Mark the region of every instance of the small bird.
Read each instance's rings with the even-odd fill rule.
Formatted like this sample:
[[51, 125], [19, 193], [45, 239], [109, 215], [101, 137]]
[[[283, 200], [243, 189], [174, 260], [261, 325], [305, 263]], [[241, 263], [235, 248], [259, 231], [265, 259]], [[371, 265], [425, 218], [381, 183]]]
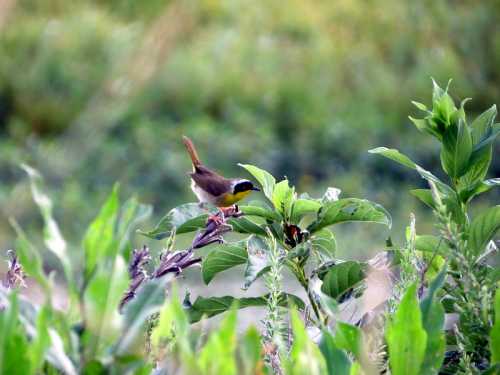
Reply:
[[199, 158], [193, 143], [188, 137], [183, 136], [183, 141], [190, 156], [193, 167], [193, 172], [189, 174], [192, 180], [191, 188], [201, 203], [210, 203], [220, 208], [232, 206], [237, 202], [246, 197], [252, 191], [260, 191], [250, 180], [238, 178], [226, 178], [213, 171], [202, 164]]

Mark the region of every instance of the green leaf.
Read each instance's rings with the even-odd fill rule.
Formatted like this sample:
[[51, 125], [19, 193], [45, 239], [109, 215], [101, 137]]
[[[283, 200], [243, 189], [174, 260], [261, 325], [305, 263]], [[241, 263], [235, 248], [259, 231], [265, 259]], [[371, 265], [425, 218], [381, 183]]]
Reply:
[[494, 324], [490, 332], [490, 340], [491, 360], [491, 364], [500, 364], [500, 289], [497, 289], [495, 296], [494, 308], [495, 314], [495, 319]]
[[444, 333], [444, 327], [445, 311], [439, 299], [437, 298], [436, 293], [443, 285], [447, 274], [447, 269], [446, 265], [432, 282], [426, 296], [420, 304], [422, 315], [423, 326], [427, 334], [427, 342], [425, 354], [421, 370], [421, 374], [438, 374], [444, 359], [446, 345], [446, 341]]
[[97, 216], [89, 226], [83, 240], [83, 246], [85, 254], [85, 277], [88, 278], [94, 270], [97, 264], [102, 262], [106, 258], [114, 258], [118, 248], [115, 237], [115, 232], [119, 209], [118, 186], [116, 184], [110, 195]]
[[435, 206], [431, 190], [429, 189], [412, 189], [414, 190], [410, 190], [410, 193], [421, 201], [425, 204], [431, 208], [434, 208]]
[[120, 254], [116, 254], [115, 259], [111, 261], [104, 262], [100, 262], [95, 271], [84, 293], [83, 300], [83, 304], [85, 311], [85, 316], [93, 318], [86, 322], [87, 326], [85, 331], [86, 349], [88, 358], [96, 358], [96, 356], [103, 353], [109, 345], [117, 339], [122, 329], [121, 325], [122, 317], [118, 311], [121, 299], [128, 286], [129, 279], [124, 259]]
[[55, 254], [63, 266], [66, 278], [69, 284], [73, 285], [72, 267], [67, 250], [67, 244], [62, 234], [56, 221], [54, 220], [52, 211], [53, 207], [52, 201], [46, 193], [41, 188], [42, 182], [42, 178], [38, 171], [23, 163], [21, 167], [28, 175], [30, 183], [33, 199], [37, 205], [44, 221], [44, 242], [48, 249]]
[[321, 287], [322, 292], [331, 297], [338, 300], [348, 291], [357, 286], [364, 280], [365, 276], [366, 265], [355, 261], [346, 261], [332, 266], [323, 278], [323, 283]]
[[294, 224], [299, 224], [300, 221], [305, 215], [317, 213], [321, 207], [321, 203], [315, 200], [309, 199], [301, 199], [294, 200], [291, 211], [291, 217], [290, 221]]
[[215, 246], [205, 258], [202, 263], [202, 276], [204, 282], [207, 286], [215, 276], [217, 274], [238, 265], [245, 264], [247, 261], [247, 251], [244, 243], [238, 242], [239, 243], [222, 244]]
[[391, 228], [391, 218], [389, 214], [382, 206], [370, 201], [356, 198], [347, 198], [325, 204], [318, 213], [315, 221], [309, 225], [308, 230], [313, 233], [323, 228], [337, 223], [353, 221], [369, 222], [373, 222], [386, 225]]
[[415, 239], [415, 248], [416, 250], [433, 254], [435, 253], [443, 256], [447, 256], [449, 254], [450, 250], [445, 241], [438, 237], [430, 235], [417, 235]]
[[405, 155], [401, 153], [396, 149], [391, 149], [384, 147], [379, 147], [370, 150], [367, 152], [374, 154], [379, 154], [383, 156], [399, 163], [411, 169], [416, 169], [416, 164], [409, 158]]
[[322, 333], [322, 337], [320, 342], [319, 347], [325, 359], [329, 375], [349, 375], [350, 373], [351, 362], [345, 352], [337, 347], [334, 340], [332, 336], [329, 332], [324, 330]]
[[120, 242], [118, 251], [123, 254], [126, 247], [130, 247], [130, 238], [132, 231], [136, 226], [137, 224], [146, 220], [151, 216], [153, 209], [151, 205], [140, 204], [135, 196], [133, 196], [124, 203], [120, 212], [120, 217], [117, 226], [117, 238]]
[[494, 187], [500, 186], [500, 178], [494, 178], [483, 181], [481, 181], [465, 189], [466, 190], [461, 190], [459, 196], [461, 201], [465, 203], [470, 201], [474, 197], [482, 193], [486, 192], [490, 190]]
[[412, 284], [407, 290], [400, 303], [396, 312], [388, 324], [386, 335], [388, 347], [390, 369], [393, 375], [419, 375], [424, 360], [427, 343], [427, 334], [423, 326], [421, 314], [416, 293], [416, 284]]
[[264, 194], [271, 202], [273, 199], [273, 193], [275, 186], [275, 178], [268, 172], [252, 165], [244, 164], [237, 164], [247, 170], [250, 174], [254, 176], [261, 186]]
[[[186, 309], [191, 323], [194, 323], [198, 321], [204, 316], [209, 318], [222, 313], [230, 309], [232, 304], [236, 302], [239, 309], [251, 307], [267, 306], [268, 295], [257, 297], [252, 297], [236, 298], [232, 296], [213, 297], [205, 298], [199, 296], [191, 306]], [[293, 304], [303, 310], [305, 304], [300, 298], [290, 294], [283, 293], [280, 297], [279, 305], [284, 306], [288, 306], [289, 299]]]
[[338, 321], [336, 326], [336, 330], [334, 338], [334, 342], [339, 349], [350, 351], [358, 361], [362, 359], [362, 331], [358, 327], [339, 321]]
[[333, 259], [335, 255], [337, 246], [335, 237], [332, 231], [326, 228], [323, 228], [313, 234], [310, 241], [312, 246], [313, 251], [317, 254], [321, 262], [327, 261]]
[[276, 184], [272, 196], [272, 201], [275, 208], [282, 216], [284, 220], [288, 221], [292, 205], [295, 199], [295, 189], [289, 186], [289, 183], [287, 179], [285, 179]]
[[175, 229], [175, 234], [180, 234], [192, 232], [204, 227], [205, 227], [208, 216], [208, 210], [201, 207], [199, 203], [187, 203], [170, 210], [160, 221], [155, 228], [149, 231], [137, 231], [141, 234], [147, 237], [157, 240], [161, 240], [170, 236]]
[[291, 322], [294, 339], [290, 352], [289, 359], [287, 362], [287, 369], [286, 373], [292, 375], [314, 375], [318, 375], [327, 373], [326, 361], [317, 345], [310, 340], [304, 325], [296, 310], [292, 308], [291, 313]]
[[253, 282], [269, 270], [270, 266], [268, 258], [269, 250], [267, 243], [264, 239], [258, 236], [253, 235], [248, 238], [247, 243], [247, 265], [245, 271], [245, 283], [243, 289], [248, 289]]
[[236, 375], [237, 371], [237, 366], [235, 358], [236, 344], [236, 331], [237, 313], [236, 315], [237, 306], [233, 306], [220, 325], [219, 329], [213, 331], [210, 335], [207, 342], [198, 354], [197, 359], [200, 369], [200, 373], [205, 374]]
[[497, 114], [497, 110], [496, 105], [494, 105], [485, 111], [476, 118], [471, 124], [472, 138], [474, 145], [478, 144], [490, 131], [495, 119]]
[[39, 311], [37, 316], [36, 327], [36, 333], [34, 338], [31, 344], [29, 353], [32, 365], [32, 371], [37, 374], [41, 369], [43, 364], [46, 353], [51, 343], [48, 327], [49, 320], [50, 316], [50, 310], [51, 310], [49, 306], [43, 306]]
[[248, 206], [239, 206], [240, 211], [244, 213], [245, 215], [250, 216], [256, 216], [264, 218], [267, 220], [274, 221], [278, 221], [281, 219], [279, 215], [275, 212], [269, 209], [262, 207], [250, 205], [246, 205]]
[[264, 228], [254, 222], [246, 217], [242, 216], [237, 218], [231, 218], [227, 220], [227, 223], [230, 224], [235, 232], [246, 234], [256, 234], [265, 236], [267, 234]]
[[260, 374], [261, 370], [264, 366], [264, 360], [262, 359], [261, 352], [262, 351], [261, 338], [259, 332], [254, 326], [250, 326], [242, 338], [241, 342], [239, 346], [240, 357], [243, 365], [242, 374]]
[[152, 279], [145, 281], [137, 291], [135, 297], [124, 307], [124, 321], [122, 333], [115, 348], [115, 354], [120, 355], [126, 354], [127, 350], [137, 337], [144, 334], [144, 324], [149, 317], [155, 313], [159, 312], [165, 300], [167, 284], [171, 282], [174, 278], [173, 274], [169, 274], [157, 279]]
[[486, 210], [474, 218], [470, 224], [469, 233], [469, 247], [478, 255], [482, 253], [486, 247], [486, 246], [493, 238], [500, 227], [500, 205], [497, 205]]
[[441, 155], [441, 161], [444, 171], [452, 178], [458, 178], [466, 172], [471, 154], [472, 150], [472, 139], [469, 128], [465, 122], [460, 119], [457, 126], [449, 126], [446, 130], [443, 136]]

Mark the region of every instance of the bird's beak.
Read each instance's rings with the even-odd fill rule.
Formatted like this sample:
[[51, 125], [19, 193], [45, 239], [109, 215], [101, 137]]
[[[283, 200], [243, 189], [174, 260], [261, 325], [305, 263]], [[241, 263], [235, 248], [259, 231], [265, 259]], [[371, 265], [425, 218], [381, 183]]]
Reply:
[[256, 191], [262, 191], [260, 189], [254, 186], [254, 188], [253, 186], [251, 190]]

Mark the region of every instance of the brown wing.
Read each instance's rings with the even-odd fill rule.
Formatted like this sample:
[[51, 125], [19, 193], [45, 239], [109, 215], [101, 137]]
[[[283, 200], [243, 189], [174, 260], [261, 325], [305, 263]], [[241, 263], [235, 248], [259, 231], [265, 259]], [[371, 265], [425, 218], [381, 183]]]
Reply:
[[198, 165], [195, 172], [189, 174], [191, 177], [199, 187], [214, 196], [219, 196], [225, 193], [230, 192], [231, 188], [231, 180], [225, 178], [221, 176], [215, 172], [202, 165]]

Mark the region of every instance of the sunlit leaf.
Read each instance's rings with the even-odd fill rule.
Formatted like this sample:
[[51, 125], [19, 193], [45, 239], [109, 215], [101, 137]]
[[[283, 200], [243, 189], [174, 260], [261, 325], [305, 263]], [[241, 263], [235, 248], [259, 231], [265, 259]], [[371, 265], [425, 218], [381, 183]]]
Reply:
[[245, 215], [250, 216], [256, 216], [264, 218], [267, 220], [276, 221], [280, 220], [280, 218], [279, 214], [275, 212], [270, 209], [258, 206], [251, 205], [247, 205], [245, 206], [239, 206], [240, 211], [244, 213]]
[[443, 136], [441, 155], [441, 161], [443, 168], [448, 175], [453, 178], [457, 178], [463, 175], [466, 171], [472, 150], [472, 140], [470, 130], [466, 123], [460, 119], [457, 125], [449, 126], [446, 130]]
[[390, 367], [392, 375], [419, 375], [424, 360], [427, 343], [427, 334], [423, 326], [421, 313], [416, 294], [416, 283], [408, 288], [403, 297], [396, 312], [388, 323], [386, 334], [386, 338], [388, 346], [389, 360]]
[[439, 299], [436, 295], [437, 291], [441, 288], [444, 283], [447, 273], [447, 268], [445, 266], [431, 284], [424, 299], [420, 302], [420, 307], [422, 315], [423, 326], [427, 334], [427, 343], [424, 358], [421, 369], [421, 373], [426, 374], [437, 374], [439, 371], [444, 358], [446, 343], [444, 332], [444, 327], [445, 311]]
[[258, 236], [253, 235], [248, 238], [247, 243], [247, 265], [245, 271], [245, 282], [244, 289], [248, 289], [252, 283], [270, 269], [270, 264], [268, 259], [269, 249], [266, 241], [262, 238]]
[[308, 336], [306, 329], [296, 310], [292, 308], [291, 313], [291, 321], [293, 336], [294, 337], [292, 346], [290, 350], [290, 357], [287, 364], [287, 373], [294, 375], [311, 374], [318, 375], [327, 373], [326, 361], [318, 347]]
[[276, 181], [274, 177], [268, 172], [252, 165], [244, 164], [237, 164], [244, 168], [251, 174], [254, 176], [261, 186], [265, 196], [272, 202], [273, 197], [273, 193], [275, 186]]
[[362, 356], [362, 331], [357, 327], [340, 321], [337, 322], [334, 340], [335, 345], [340, 349], [348, 351], [352, 353], [356, 359], [360, 360]]
[[285, 179], [276, 184], [273, 191], [272, 200], [274, 206], [277, 211], [281, 213], [282, 217], [286, 220], [288, 220], [290, 216], [292, 206], [295, 200], [295, 192], [294, 187], [290, 187], [288, 180]]
[[450, 250], [445, 241], [441, 238], [435, 236], [429, 235], [417, 235], [415, 239], [415, 248], [416, 250], [433, 254], [436, 253], [445, 256], [449, 253]]
[[98, 214], [88, 228], [83, 240], [83, 246], [85, 253], [85, 273], [87, 278], [93, 272], [97, 264], [106, 258], [113, 258], [118, 249], [118, 244], [116, 243], [115, 232], [119, 209], [118, 185], [115, 185], [110, 195]]

